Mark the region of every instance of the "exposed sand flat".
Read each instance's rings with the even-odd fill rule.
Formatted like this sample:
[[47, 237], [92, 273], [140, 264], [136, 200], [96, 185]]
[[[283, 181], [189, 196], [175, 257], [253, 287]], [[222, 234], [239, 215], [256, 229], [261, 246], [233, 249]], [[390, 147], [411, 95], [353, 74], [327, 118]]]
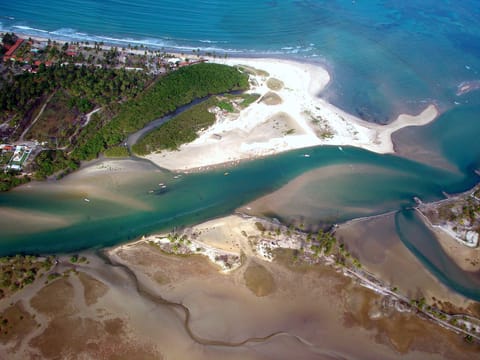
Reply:
[[459, 294], [450, 290], [431, 274], [425, 267], [405, 246], [398, 237], [395, 230], [395, 220], [393, 215], [387, 215], [374, 218], [353, 220], [339, 226], [336, 231], [337, 237], [340, 241], [344, 242], [353, 255], [359, 258], [365, 268], [378, 276], [412, 298], [425, 297], [429, 304], [435, 303], [431, 298], [442, 299], [463, 308], [474, 306], [475, 302], [466, 298]]
[[56, 182], [35, 182], [19, 187], [13, 191], [28, 192], [32, 190], [37, 193], [52, 193], [69, 198], [78, 198], [79, 203], [85, 201], [85, 204], [90, 201], [100, 200], [117, 204], [121, 207], [130, 209], [147, 210], [151, 209], [146, 203], [127, 193], [119, 191], [119, 189], [139, 181], [143, 178], [145, 174], [154, 171], [161, 171], [148, 164], [146, 166], [139, 161], [126, 160], [105, 160], [83, 168]]
[[[415, 115], [402, 114], [388, 125], [380, 125], [367, 122], [343, 111], [316, 96], [331, 81], [328, 72], [319, 66], [277, 59], [217, 59], [213, 61], [230, 65], [248, 66], [252, 85], [250, 92], [260, 94], [260, 99], [245, 109], [236, 117], [218, 117], [214, 125], [202, 132], [196, 140], [189, 144], [182, 145], [178, 151], [165, 151], [145, 156], [158, 165], [171, 170], [185, 171], [191, 169], [262, 156], [270, 155], [289, 150], [319, 145], [352, 145], [380, 153], [390, 153], [395, 151], [390, 135], [399, 129], [409, 126], [421, 126], [433, 121], [438, 115], [438, 109], [432, 104], [419, 114]], [[262, 127], [262, 137], [258, 138], [258, 126], [279, 113], [286, 114], [292, 121], [294, 131], [279, 133], [272, 125], [270, 129]]]
[[[411, 313], [399, 312], [385, 304], [381, 296], [357, 285], [331, 268], [322, 265], [296, 268], [290, 265], [287, 259], [270, 262], [263, 261], [255, 254], [245, 254], [245, 265], [228, 274], [222, 274], [196, 257], [178, 257], [164, 254], [155, 247], [140, 241], [129, 246], [124, 246], [111, 250], [110, 255], [133, 270], [142, 280], [144, 286], [174, 302], [181, 303], [190, 309], [190, 327], [196, 336], [216, 341], [240, 343], [251, 337], [262, 337], [281, 332], [270, 339], [237, 346], [235, 352], [245, 358], [307, 359], [316, 358], [324, 359], [401, 358], [467, 358], [471, 356], [463, 345], [461, 338]], [[233, 243], [247, 245], [249, 238], [259, 234], [260, 230], [254, 224], [256, 219], [230, 216], [213, 220], [194, 227], [195, 232], [201, 231], [201, 241], [219, 245], [223, 236], [230, 251]], [[207, 346], [202, 350], [212, 358], [217, 358], [220, 347], [216, 348]], [[170, 279], [166, 282], [158, 282], [161, 277]], [[191, 354], [198, 354], [195, 346]]]
[[438, 242], [443, 249], [448, 255], [462, 270], [472, 272], [480, 272], [480, 247], [472, 248], [462, 244], [455, 238], [455, 234], [447, 229], [439, 226], [434, 226], [420, 210], [421, 218], [425, 225], [429, 227], [433, 231]]
[[[91, 253], [84, 253], [88, 261], [71, 264], [68, 257], [63, 255], [53, 271], [63, 275], [45, 285], [45, 276], [7, 299], [0, 299], [0, 313], [9, 319], [8, 335], [0, 335], [0, 357], [9, 359], [40, 358], [74, 358], [97, 359], [123, 358], [134, 359], [322, 359], [445, 359], [472, 359], [479, 346], [466, 344], [461, 337], [411, 313], [397, 311], [380, 295], [358, 285], [332, 268], [324, 265], [309, 266], [295, 265], [291, 253], [280, 254], [277, 260], [269, 262], [254, 254], [245, 254], [244, 266], [224, 275], [204, 257], [168, 255], [143, 240], [108, 250], [109, 258], [129, 269], [108, 264]], [[256, 235], [261, 231], [255, 223], [258, 219], [230, 216], [201, 224], [194, 229], [202, 232], [203, 242], [221, 246], [222, 237], [233, 243], [247, 245], [250, 236]], [[185, 308], [190, 318], [185, 322]]]

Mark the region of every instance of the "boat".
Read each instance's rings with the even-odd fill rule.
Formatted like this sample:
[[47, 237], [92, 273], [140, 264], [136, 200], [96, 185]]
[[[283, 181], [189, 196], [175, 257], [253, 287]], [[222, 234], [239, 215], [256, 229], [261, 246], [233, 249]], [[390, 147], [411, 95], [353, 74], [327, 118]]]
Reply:
[[311, 155], [307, 154], [302, 155], [307, 158], [310, 157], [310, 156]]
[[338, 149], [341, 151], [343, 151], [343, 148], [340, 146], [338, 146]]
[[224, 175], [225, 176], [229, 175], [229, 172], [225, 172]]
[[176, 176], [175, 174], [174, 179], [177, 179], [181, 177], [183, 175], [179, 174], [177, 175]]
[[164, 189], [168, 186], [165, 185], [162, 185], [161, 188]]
[[85, 203], [86, 202], [90, 202], [91, 201], [87, 198], [84, 198]]

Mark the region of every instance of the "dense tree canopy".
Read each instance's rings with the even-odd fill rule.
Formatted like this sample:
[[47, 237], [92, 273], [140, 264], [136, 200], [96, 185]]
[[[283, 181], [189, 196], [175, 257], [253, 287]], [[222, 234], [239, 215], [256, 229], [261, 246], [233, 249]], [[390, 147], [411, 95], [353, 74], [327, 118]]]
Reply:
[[218, 64], [199, 64], [180, 69], [162, 78], [139, 96], [122, 104], [117, 115], [110, 120], [103, 114], [85, 128], [73, 155], [77, 159], [81, 160], [94, 158], [110, 146], [118, 144], [123, 141], [129, 134], [141, 129], [150, 122], [171, 112], [181, 106], [189, 103], [195, 99], [214, 94], [224, 93], [233, 90], [248, 89], [248, 76], [240, 72], [235, 68]]
[[14, 77], [11, 82], [2, 82], [0, 88], [0, 111], [17, 111], [25, 113], [29, 110], [29, 106], [34, 100], [59, 88], [67, 90], [71, 96], [79, 99], [79, 101], [103, 105], [129, 97], [135, 96], [143, 90], [148, 79], [147, 75], [141, 72], [127, 71], [123, 69], [108, 69], [82, 66], [78, 67], [71, 64], [63, 66], [57, 65], [50, 67], [40, 66], [37, 74], [25, 72]]

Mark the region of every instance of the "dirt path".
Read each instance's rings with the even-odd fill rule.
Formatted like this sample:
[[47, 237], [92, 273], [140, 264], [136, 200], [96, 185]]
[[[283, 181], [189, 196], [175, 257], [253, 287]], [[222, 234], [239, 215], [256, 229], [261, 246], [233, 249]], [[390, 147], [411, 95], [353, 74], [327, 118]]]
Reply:
[[24, 130], [19, 139], [19, 141], [23, 141], [25, 136], [35, 123], [36, 123], [43, 113], [46, 107], [51, 100], [55, 93], [54, 91], [48, 98], [43, 105], [39, 113], [38, 114], [28, 127]]

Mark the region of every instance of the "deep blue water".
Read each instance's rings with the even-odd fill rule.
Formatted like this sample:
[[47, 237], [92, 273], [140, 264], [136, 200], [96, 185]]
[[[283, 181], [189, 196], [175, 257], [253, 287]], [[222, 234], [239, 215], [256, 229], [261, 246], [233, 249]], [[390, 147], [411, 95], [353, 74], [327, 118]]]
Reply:
[[[345, 154], [328, 147], [312, 149], [311, 162], [297, 160], [302, 152], [294, 152], [241, 165], [226, 179], [221, 172], [192, 175], [169, 187], [171, 192], [164, 196], [145, 198], [145, 183], [127, 190], [154, 208], [150, 212], [116, 208], [110, 203], [95, 201], [86, 213], [82, 199], [40, 193], [16, 192], [0, 195], [0, 206], [13, 206], [19, 209], [40, 210], [52, 214], [72, 213], [82, 218], [78, 224], [58, 230], [33, 233], [9, 233], [0, 218], [0, 253], [58, 251], [72, 251], [88, 247], [110, 245], [151, 232], [200, 221], [225, 214], [248, 201], [274, 190], [307, 171], [333, 164], [367, 164], [386, 171], [382, 178], [340, 179], [345, 189], [334, 204], [338, 221], [361, 215], [344, 210], [356, 205], [374, 213], [411, 206], [413, 195], [428, 200], [441, 199], [442, 191], [453, 192], [466, 190], [479, 180], [474, 171], [480, 166], [480, 90], [458, 96], [456, 92], [460, 82], [480, 80], [480, 2], [476, 0], [450, 1], [433, 0], [377, 1], [343, 0], [291, 1], [240, 1], [200, 0], [184, 2], [168, 0], [160, 1], [90, 0], [12, 1], [0, 0], [0, 29], [76, 41], [101, 41], [125, 46], [141, 44], [158, 48], [189, 50], [200, 48], [206, 51], [225, 52], [231, 55], [268, 55], [318, 62], [327, 67], [332, 76], [332, 82], [320, 95], [345, 110], [374, 122], [388, 122], [401, 112], [417, 112], [431, 102], [435, 102], [444, 113], [437, 121], [427, 127], [406, 129], [396, 136], [401, 146], [410, 146], [442, 158], [459, 171], [453, 172], [437, 169], [393, 156], [380, 156], [359, 150], [346, 148]], [[429, 232], [408, 211], [397, 215], [398, 233], [408, 248], [445, 284], [469, 297], [480, 299], [477, 274], [470, 274], [475, 281], [466, 281], [461, 272], [441, 251]], [[146, 181], [158, 182], [154, 175]]]

